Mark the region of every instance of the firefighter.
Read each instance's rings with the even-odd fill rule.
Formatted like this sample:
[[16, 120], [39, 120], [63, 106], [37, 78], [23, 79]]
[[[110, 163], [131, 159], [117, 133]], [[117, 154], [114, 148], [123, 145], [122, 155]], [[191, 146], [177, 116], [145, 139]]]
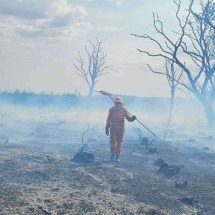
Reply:
[[110, 108], [107, 119], [105, 131], [105, 132], [108, 137], [110, 132], [110, 149], [111, 155], [110, 160], [113, 161], [119, 162], [120, 161], [119, 158], [121, 153], [123, 138], [125, 130], [125, 118], [130, 122], [134, 122], [132, 121], [136, 120], [136, 116], [132, 115], [134, 116], [129, 115], [125, 108], [124, 107], [123, 100], [119, 97], [117, 97], [114, 101], [115, 105], [111, 108]]

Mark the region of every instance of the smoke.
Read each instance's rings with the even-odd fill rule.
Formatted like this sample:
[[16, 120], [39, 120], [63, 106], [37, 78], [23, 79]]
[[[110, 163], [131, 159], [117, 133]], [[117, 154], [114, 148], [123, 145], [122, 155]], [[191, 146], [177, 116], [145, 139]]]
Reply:
[[[109, 108], [113, 107], [113, 102], [107, 98], [102, 96], [89, 98], [80, 97], [77, 104], [69, 105], [62, 105], [61, 101], [57, 98], [55, 102], [47, 106], [30, 105], [16, 104], [12, 103], [10, 104], [1, 102], [0, 119], [1, 130], [0, 133], [1, 143], [6, 141], [12, 144], [24, 145], [27, 147], [37, 147], [44, 150], [62, 150], [66, 151], [66, 147], [70, 152], [74, 150], [82, 144], [82, 136], [89, 126], [89, 130], [84, 136], [84, 143], [91, 145], [95, 143], [107, 144], [108, 148], [109, 137], [105, 136], [105, 126]], [[207, 128], [207, 122], [202, 108], [198, 102], [194, 100], [180, 99], [176, 99], [174, 114], [169, 127], [166, 126], [169, 108], [169, 100], [166, 98], [141, 98], [127, 97], [121, 96], [124, 100], [126, 109], [138, 118], [141, 122], [155, 133], [161, 140], [166, 138], [166, 140], [175, 142], [202, 137], [214, 136], [214, 131]], [[135, 143], [139, 143], [140, 137], [147, 137], [151, 140], [154, 136], [136, 121], [133, 122], [126, 122], [126, 131], [124, 139], [125, 144]]]

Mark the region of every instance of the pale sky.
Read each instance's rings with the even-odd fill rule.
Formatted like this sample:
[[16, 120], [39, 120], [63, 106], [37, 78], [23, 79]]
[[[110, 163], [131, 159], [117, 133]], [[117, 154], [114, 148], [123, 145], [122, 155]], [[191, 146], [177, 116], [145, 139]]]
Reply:
[[[115, 94], [124, 94], [138, 96], [169, 96], [168, 86], [165, 78], [151, 73], [145, 65], [148, 63], [155, 68], [162, 68], [162, 64], [159, 60], [147, 58], [145, 55], [139, 53], [136, 49], [139, 48], [154, 49], [149, 43], [142, 39], [137, 38], [130, 35], [132, 33], [141, 34], [148, 33], [154, 35], [152, 13], [158, 11], [162, 20], [164, 21], [167, 32], [175, 29], [176, 23], [174, 13], [176, 8], [172, 0], [72, 0], [0, 0], [0, 76], [0, 91], [4, 90], [13, 91], [17, 89], [37, 92], [72, 93], [77, 89], [84, 96], [87, 92], [87, 88], [85, 82], [75, 73], [73, 64], [75, 58], [79, 53], [84, 53], [84, 46], [88, 39], [94, 40], [96, 37], [103, 41], [103, 47], [108, 56], [107, 63], [119, 72], [114, 72], [102, 77], [96, 89], [109, 91]], [[187, 5], [189, 1], [184, 0]]]

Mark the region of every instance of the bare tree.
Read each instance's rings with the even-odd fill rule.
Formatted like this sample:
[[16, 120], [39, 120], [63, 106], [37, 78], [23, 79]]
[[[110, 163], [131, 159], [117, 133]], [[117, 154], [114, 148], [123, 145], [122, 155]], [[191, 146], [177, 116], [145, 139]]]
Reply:
[[82, 77], [86, 83], [89, 89], [88, 97], [93, 95], [93, 93], [95, 85], [99, 82], [99, 78], [104, 75], [108, 73], [108, 69], [110, 69], [110, 67], [106, 65], [106, 59], [107, 55], [102, 51], [102, 42], [96, 38], [96, 42], [88, 41], [90, 48], [88, 48], [86, 44], [85, 46], [85, 50], [87, 57], [88, 58], [84, 60], [80, 53], [78, 58], [76, 58], [77, 63], [74, 66], [76, 70], [76, 73]]
[[153, 21], [156, 32], [160, 35], [162, 40], [158, 40], [146, 34], [142, 35], [131, 34], [133, 35], [150, 41], [156, 45], [161, 50], [157, 53], [153, 53], [149, 51], [137, 49], [138, 51], [152, 57], [157, 57], [168, 61], [174, 63], [174, 66], [180, 68], [183, 72], [179, 81], [177, 81], [172, 75], [171, 78], [173, 79], [181, 86], [195, 95], [201, 103], [203, 105], [208, 122], [210, 126], [215, 126], [215, 113], [213, 107], [215, 99], [215, 43], [214, 34], [215, 36], [214, 27], [214, 1], [209, 0], [205, 3], [201, 3], [201, 12], [198, 13], [193, 11], [194, 0], [191, 0], [185, 18], [180, 18], [181, 6], [181, 0], [175, 1], [173, 2], [176, 4], [177, 8], [175, 15], [178, 22], [179, 32], [174, 32], [178, 38], [175, 40], [165, 32], [163, 23], [159, 17], [158, 13], [153, 13]]
[[207, 0], [209, 1], [204, 5], [202, 4], [204, 3], [200, 3], [203, 5], [203, 10], [201, 15], [198, 15], [200, 14], [193, 12], [195, 11], [192, 11], [193, 15], [195, 15], [198, 19], [203, 21], [207, 23], [214, 31], [215, 29], [215, 23], [214, 25], [215, 19], [215, 12], [214, 14], [215, 8], [215, 2]]
[[182, 76], [182, 72], [179, 74], [178, 75], [174, 66], [174, 62], [167, 60], [166, 59], [165, 66], [165, 72], [161, 72], [153, 70], [151, 66], [147, 64], [148, 67], [153, 73], [161, 75], [165, 75], [167, 79], [169, 87], [170, 87], [170, 102], [169, 113], [167, 121], [167, 126], [172, 122], [173, 112], [175, 100], [176, 89], [177, 89], [179, 83]]

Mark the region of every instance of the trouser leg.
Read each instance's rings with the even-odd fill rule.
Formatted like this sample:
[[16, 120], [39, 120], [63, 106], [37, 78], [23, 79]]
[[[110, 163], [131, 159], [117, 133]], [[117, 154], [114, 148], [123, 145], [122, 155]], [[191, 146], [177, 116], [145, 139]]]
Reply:
[[116, 141], [116, 133], [112, 131], [110, 133], [110, 150], [111, 154], [115, 154], [117, 152]]
[[120, 133], [117, 133], [116, 136], [117, 145], [116, 154], [118, 157], [120, 156], [122, 148], [123, 136], [124, 135], [121, 131]]

